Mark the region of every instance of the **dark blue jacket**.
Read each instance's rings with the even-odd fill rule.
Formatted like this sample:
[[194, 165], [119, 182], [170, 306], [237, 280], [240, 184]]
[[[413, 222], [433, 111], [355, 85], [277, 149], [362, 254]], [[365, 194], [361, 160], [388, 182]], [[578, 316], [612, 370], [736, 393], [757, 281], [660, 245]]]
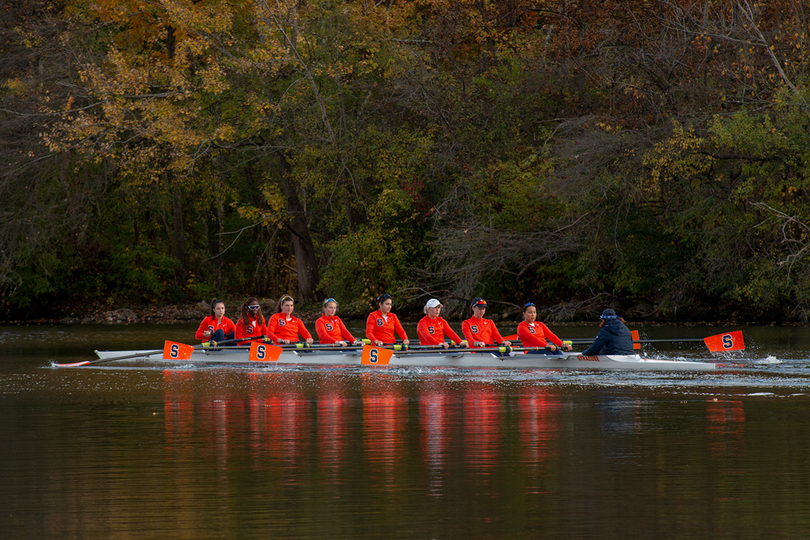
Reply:
[[630, 355], [635, 354], [633, 349], [632, 336], [629, 330], [617, 317], [613, 319], [605, 319], [605, 324], [600, 330], [592, 345], [580, 354], [587, 356], [608, 355]]

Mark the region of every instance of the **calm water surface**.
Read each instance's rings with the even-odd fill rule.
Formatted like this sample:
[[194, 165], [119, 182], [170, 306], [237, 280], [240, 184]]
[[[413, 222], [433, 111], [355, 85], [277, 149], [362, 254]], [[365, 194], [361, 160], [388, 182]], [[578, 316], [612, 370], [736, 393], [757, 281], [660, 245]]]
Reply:
[[[160, 349], [165, 338], [192, 344], [195, 325], [134, 325], [126, 326], [0, 326], [0, 538], [172, 538], [405, 538], [428, 539], [506, 538], [685, 539], [807, 538], [810, 528], [810, 329], [799, 327], [743, 327], [748, 350], [731, 360], [740, 367], [707, 374], [376, 368], [215, 367], [101, 364], [77, 369], [54, 368], [51, 363], [90, 360], [94, 349]], [[702, 337], [728, 330], [722, 327], [642, 327], [647, 338]], [[648, 354], [668, 358], [710, 359], [702, 346], [660, 346]], [[595, 326], [552, 328], [562, 337], [593, 337]]]

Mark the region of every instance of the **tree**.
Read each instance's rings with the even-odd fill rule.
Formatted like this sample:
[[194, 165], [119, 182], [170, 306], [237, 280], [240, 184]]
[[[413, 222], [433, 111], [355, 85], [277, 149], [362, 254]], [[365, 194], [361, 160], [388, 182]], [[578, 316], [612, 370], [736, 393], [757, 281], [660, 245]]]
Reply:
[[23, 0], [3, 4], [0, 25], [0, 54], [3, 58], [0, 68], [0, 139], [0, 193], [3, 203], [0, 213], [0, 316], [13, 317], [42, 316], [51, 310], [57, 310], [71, 289], [71, 282], [64, 278], [77, 263], [95, 219], [94, 203], [106, 192], [105, 177], [87, 169], [71, 170], [72, 155], [51, 153], [41, 140], [40, 131], [52, 118], [40, 110], [41, 104], [59, 102], [66, 97], [64, 82], [70, 78], [68, 53], [60, 47], [58, 38], [64, 27], [58, 7], [49, 2]]

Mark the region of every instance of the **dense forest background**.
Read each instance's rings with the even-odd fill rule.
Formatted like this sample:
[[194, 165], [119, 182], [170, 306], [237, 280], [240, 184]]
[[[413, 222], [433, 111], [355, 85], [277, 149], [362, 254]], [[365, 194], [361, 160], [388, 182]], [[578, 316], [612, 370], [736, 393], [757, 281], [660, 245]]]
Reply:
[[128, 306], [290, 293], [310, 304], [331, 295], [362, 312], [380, 292], [394, 293], [399, 311], [416, 310], [433, 294], [457, 315], [478, 294], [505, 308], [533, 300], [549, 320], [570, 320], [612, 303], [631, 317], [681, 321], [718, 319], [807, 321], [810, 310], [810, 123], [808, 59], [810, 5], [806, 1], [612, 0], [3, 0], [0, 33], [0, 320], [41, 317], [84, 305]]

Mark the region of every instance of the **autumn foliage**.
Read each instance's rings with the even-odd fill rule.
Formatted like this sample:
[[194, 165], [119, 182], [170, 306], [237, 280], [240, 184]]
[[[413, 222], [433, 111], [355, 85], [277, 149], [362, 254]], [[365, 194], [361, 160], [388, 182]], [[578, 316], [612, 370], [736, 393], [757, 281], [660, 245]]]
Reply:
[[[632, 316], [674, 320], [729, 318], [806, 320], [810, 306], [808, 239], [810, 227], [807, 47], [808, 9], [797, 1], [594, 0], [393, 0], [384, 2], [324, 0], [65, 0], [61, 5], [28, 0], [4, 28], [4, 52], [45, 56], [47, 42], [33, 38], [49, 32], [65, 54], [47, 69], [22, 61], [3, 68], [3, 121], [8, 131], [14, 118], [28, 118], [29, 150], [14, 158], [3, 177], [11, 214], [27, 205], [59, 207], [60, 186], [77, 202], [72, 220], [39, 223], [40, 237], [22, 241], [21, 226], [3, 228], [2, 309], [6, 316], [41, 313], [45, 301], [65, 308], [81, 299], [105, 299], [112, 303], [199, 300], [222, 294], [274, 296], [291, 291], [310, 303], [332, 295], [363, 310], [383, 290], [396, 295], [403, 310], [438, 295], [450, 309], [461, 309], [473, 295], [483, 295], [513, 306], [528, 301], [547, 306], [541, 315], [551, 320], [583, 317], [610, 301]], [[13, 181], [29, 173], [46, 189], [24, 193]]]

